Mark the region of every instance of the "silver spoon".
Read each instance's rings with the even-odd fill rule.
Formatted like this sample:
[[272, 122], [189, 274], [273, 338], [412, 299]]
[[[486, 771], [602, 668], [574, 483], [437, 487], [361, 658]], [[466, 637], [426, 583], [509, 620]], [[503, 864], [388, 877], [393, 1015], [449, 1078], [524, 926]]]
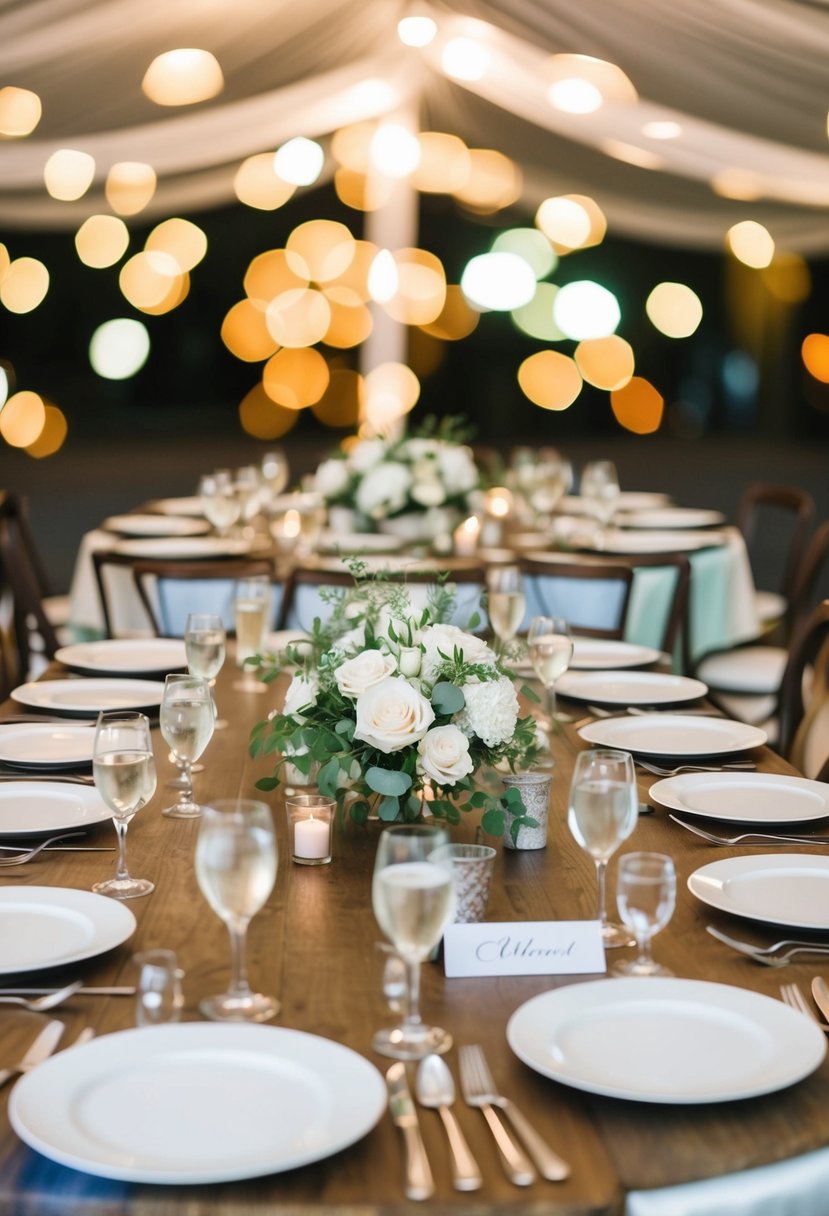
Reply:
[[82, 986], [82, 981], [78, 980], [55, 992], [44, 996], [32, 999], [12, 996], [0, 996], [0, 1003], [21, 1006], [32, 1012], [42, 1012], [50, 1010], [60, 1004], [78, 991]]
[[452, 1160], [453, 1182], [454, 1188], [464, 1192], [477, 1189], [483, 1184], [479, 1168], [471, 1152], [451, 1107], [455, 1100], [455, 1087], [452, 1075], [444, 1060], [436, 1054], [429, 1054], [420, 1062], [416, 1078], [416, 1096], [422, 1106], [438, 1110], [446, 1131]]

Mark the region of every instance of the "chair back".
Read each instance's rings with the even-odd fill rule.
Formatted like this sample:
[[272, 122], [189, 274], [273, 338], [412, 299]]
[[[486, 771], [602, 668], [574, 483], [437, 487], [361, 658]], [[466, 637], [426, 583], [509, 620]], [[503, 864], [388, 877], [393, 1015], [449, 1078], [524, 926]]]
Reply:
[[524, 558], [520, 564], [523, 575], [528, 618], [537, 615], [565, 617], [574, 633], [609, 639], [622, 639], [624, 633], [634, 574], [632, 565], [627, 563]]
[[824, 768], [829, 760], [829, 600], [823, 600], [799, 628], [792, 642], [779, 693], [779, 751], [808, 776], [814, 776]]
[[49, 659], [53, 658], [59, 644], [55, 630], [43, 607], [43, 597], [46, 592], [45, 575], [26, 514], [24, 501], [15, 493], [4, 491], [0, 493], [0, 557], [5, 583], [11, 595], [13, 623], [17, 663], [21, 678], [25, 679], [31, 670], [33, 654]]
[[797, 487], [765, 482], [752, 482], [744, 489], [738, 508], [736, 524], [744, 537], [753, 569], [757, 571], [759, 547], [761, 543], [765, 558], [773, 547], [777, 552], [780, 571], [776, 588], [788, 602], [792, 594], [814, 521], [816, 508], [814, 499], [810, 493]]

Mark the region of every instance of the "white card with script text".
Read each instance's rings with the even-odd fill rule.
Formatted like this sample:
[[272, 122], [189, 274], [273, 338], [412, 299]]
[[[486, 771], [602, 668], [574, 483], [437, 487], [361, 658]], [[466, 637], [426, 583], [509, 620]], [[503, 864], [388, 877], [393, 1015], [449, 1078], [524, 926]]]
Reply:
[[480, 976], [540, 975], [605, 973], [606, 965], [600, 922], [596, 921], [493, 922], [470, 924], [449, 924], [444, 931], [444, 957], [445, 973], [448, 978]]

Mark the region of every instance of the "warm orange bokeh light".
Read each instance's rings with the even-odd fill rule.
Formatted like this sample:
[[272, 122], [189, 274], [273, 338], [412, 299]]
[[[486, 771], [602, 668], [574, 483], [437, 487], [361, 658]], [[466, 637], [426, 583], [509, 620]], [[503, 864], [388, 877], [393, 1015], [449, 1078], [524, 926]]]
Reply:
[[25, 448], [35, 443], [42, 433], [46, 419], [44, 400], [35, 392], [24, 390], [9, 397], [0, 411], [0, 434], [7, 444], [14, 447]]
[[141, 83], [141, 88], [148, 98], [161, 106], [178, 106], [194, 104], [214, 97], [223, 89], [224, 81], [220, 65], [211, 52], [197, 48], [178, 48], [160, 54], [149, 64]]
[[250, 207], [262, 210], [274, 210], [285, 204], [294, 195], [296, 187], [290, 183], [286, 182], [275, 173], [273, 153], [261, 153], [248, 158], [239, 167], [234, 178], [234, 190], [240, 202]]
[[419, 137], [421, 152], [420, 162], [411, 179], [413, 186], [423, 193], [451, 193], [464, 189], [471, 172], [471, 163], [469, 150], [463, 140], [454, 135], [438, 132], [422, 132]]
[[276, 297], [287, 291], [307, 287], [307, 279], [296, 274], [289, 266], [285, 250], [275, 249], [257, 255], [250, 263], [244, 278], [244, 289], [248, 297], [268, 303]]
[[156, 189], [157, 179], [154, 169], [148, 164], [141, 162], [120, 162], [113, 165], [108, 172], [105, 185], [105, 195], [110, 206], [118, 215], [127, 216], [136, 214], [145, 208], [153, 197]]
[[95, 172], [95, 159], [87, 153], [77, 150], [64, 148], [56, 151], [49, 157], [44, 168], [44, 181], [48, 194], [59, 201], [76, 201], [90, 188]]
[[202, 229], [190, 221], [179, 218], [170, 218], [157, 225], [149, 235], [145, 243], [145, 249], [166, 253], [174, 259], [182, 273], [193, 269], [204, 257], [207, 251], [207, 238]]
[[333, 134], [330, 147], [331, 153], [343, 168], [360, 175], [367, 175], [371, 167], [371, 144], [377, 129], [377, 122], [366, 121], [341, 128]]
[[478, 325], [481, 315], [480, 311], [470, 306], [459, 285], [452, 284], [446, 286], [446, 296], [443, 308], [435, 320], [422, 326], [425, 333], [445, 341], [454, 341], [462, 339], [472, 333]]
[[63, 413], [57, 406], [46, 402], [44, 408], [45, 415], [43, 428], [37, 439], [25, 448], [27, 454], [34, 458], [39, 459], [53, 455], [63, 446], [68, 430], [67, 421]]
[[319, 219], [306, 222], [294, 229], [288, 239], [285, 250], [288, 267], [300, 278], [325, 284], [346, 274], [356, 252], [353, 235], [345, 225], [337, 222]]
[[295, 425], [299, 415], [298, 411], [283, 408], [274, 402], [266, 393], [261, 383], [254, 386], [239, 405], [239, 415], [241, 424], [245, 432], [257, 438], [270, 440], [280, 438], [284, 435]]
[[169, 300], [180, 292], [182, 276], [177, 263], [169, 254], [155, 251], [137, 253], [125, 263], [119, 274], [119, 285], [124, 296], [133, 306], [143, 311], [165, 306]]
[[114, 265], [124, 255], [129, 243], [129, 232], [123, 220], [115, 216], [99, 214], [88, 217], [79, 228], [75, 237], [75, 244], [79, 259], [87, 266], [100, 269]]
[[812, 280], [809, 266], [801, 256], [796, 254], [776, 253], [771, 264], [760, 271], [763, 282], [774, 297], [784, 303], [794, 304], [802, 302], [808, 298], [812, 289]]
[[397, 290], [391, 299], [384, 301], [385, 310], [398, 322], [410, 325], [424, 325], [435, 321], [443, 309], [446, 297], [446, 284], [445, 273], [441, 262], [435, 255], [419, 248], [409, 248], [394, 251], [393, 258], [397, 271]]
[[634, 376], [625, 386], [612, 392], [610, 396], [613, 413], [620, 425], [631, 432], [638, 434], [649, 434], [658, 430], [662, 420], [664, 409], [664, 398], [650, 382], [641, 377]]
[[469, 176], [464, 186], [453, 192], [454, 197], [470, 210], [480, 214], [491, 214], [512, 204], [521, 196], [522, 176], [518, 165], [508, 157], [496, 150], [482, 149], [471, 149], [469, 153]]
[[802, 358], [807, 371], [817, 380], [823, 383], [829, 383], [829, 335], [818, 333], [811, 333], [804, 339], [801, 349]]
[[33, 311], [43, 300], [48, 292], [50, 280], [49, 273], [44, 264], [38, 260], [28, 257], [22, 257], [9, 262], [0, 282], [0, 302], [12, 313], [23, 314]]
[[331, 312], [331, 319], [323, 340], [327, 345], [340, 349], [349, 349], [357, 346], [368, 338], [373, 328], [373, 318], [370, 310], [349, 288], [335, 288], [327, 287], [326, 294]]
[[286, 409], [299, 410], [317, 403], [322, 397], [328, 387], [330, 378], [328, 366], [325, 359], [318, 351], [310, 349], [281, 349], [267, 362], [263, 370], [263, 386], [269, 398]]
[[301, 287], [282, 292], [268, 303], [266, 314], [266, 321], [269, 332], [281, 346], [296, 348], [311, 346], [323, 340], [331, 322], [331, 306], [323, 293], [313, 288]]
[[575, 362], [584, 380], [596, 387], [607, 390], [620, 389], [633, 377], [635, 363], [633, 350], [629, 343], [617, 335], [612, 335], [604, 338], [586, 340], [579, 343], [574, 353]]
[[268, 358], [276, 352], [278, 345], [268, 330], [265, 317], [266, 305], [260, 300], [244, 299], [233, 305], [224, 318], [221, 329], [221, 338], [228, 350], [238, 359], [248, 362], [257, 362]]
[[337, 428], [355, 428], [361, 418], [364, 389], [363, 379], [358, 372], [347, 368], [336, 368], [331, 370], [329, 385], [322, 398], [312, 408], [312, 412], [316, 418], [326, 426]]
[[582, 389], [582, 377], [573, 359], [559, 352], [543, 350], [524, 360], [518, 369], [518, 381], [523, 392], [533, 403], [543, 408], [556, 411], [565, 410], [575, 401]]
[[11, 138], [25, 137], [34, 130], [41, 118], [42, 108], [39, 96], [32, 91], [14, 86], [6, 86], [0, 89], [0, 135]]

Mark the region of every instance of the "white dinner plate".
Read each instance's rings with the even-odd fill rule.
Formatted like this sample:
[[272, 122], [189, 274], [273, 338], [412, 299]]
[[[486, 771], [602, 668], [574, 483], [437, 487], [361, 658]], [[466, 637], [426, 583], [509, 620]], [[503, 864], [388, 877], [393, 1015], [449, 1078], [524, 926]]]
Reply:
[[192, 496], [169, 498], [153, 501], [152, 506], [156, 511], [166, 515], [183, 516], [203, 516], [203, 506], [201, 496]]
[[704, 981], [656, 977], [601, 980], [574, 984], [539, 994], [518, 1008], [507, 1023], [507, 1040], [515, 1054], [537, 1072], [577, 1089], [611, 1097], [668, 1104], [700, 1104], [744, 1099], [776, 1091], [807, 1077], [821, 1064], [826, 1052], [825, 1038], [817, 1025], [780, 1001], [745, 989]]
[[75, 678], [64, 680], [40, 681], [23, 684], [11, 692], [11, 698], [27, 707], [59, 714], [88, 716], [106, 710], [154, 708], [160, 706], [164, 688], [163, 682], [135, 679], [101, 678]]
[[[669, 494], [659, 492], [650, 492], [620, 491], [616, 504], [616, 509], [620, 511], [634, 511], [654, 509], [664, 506], [670, 502]], [[572, 514], [591, 514], [589, 501], [579, 495], [566, 495], [561, 500], [556, 509], [560, 512]]]
[[72, 963], [96, 956], [122, 943], [132, 936], [137, 923], [134, 915], [122, 902], [92, 892], [67, 888], [39, 886], [10, 886], [0, 889], [0, 975], [28, 972]]
[[649, 797], [659, 805], [688, 814], [747, 824], [801, 823], [829, 816], [829, 784], [809, 779], [779, 774], [734, 772], [730, 773], [688, 773], [656, 782], [650, 787]]
[[111, 639], [93, 642], [78, 643], [59, 648], [55, 655], [56, 659], [74, 670], [95, 674], [104, 673], [129, 675], [144, 673], [165, 673], [187, 669], [185, 646], [183, 640], [164, 638], [147, 638], [143, 639]]
[[29, 723], [0, 725], [0, 762], [16, 767], [55, 770], [91, 765], [95, 731], [88, 725]]
[[353, 554], [363, 552], [385, 553], [396, 552], [402, 548], [404, 543], [401, 538], [377, 533], [341, 533], [333, 531], [327, 531], [322, 534], [317, 547], [320, 552]]
[[669, 704], [695, 700], [708, 692], [707, 685], [701, 681], [687, 677], [665, 673], [629, 671], [614, 673], [601, 671], [581, 672], [568, 672], [563, 674], [556, 683], [556, 692], [576, 700], [612, 705], [642, 705]]
[[142, 537], [177, 537], [203, 535], [211, 530], [208, 521], [189, 517], [166, 516], [162, 514], [127, 514], [109, 517], [102, 522], [102, 528], [125, 536]]
[[[0, 836], [19, 836], [82, 830], [112, 819], [112, 814], [94, 787], [77, 783], [53, 781], [40, 781], [31, 780], [5, 781], [0, 786]], [[90, 729], [86, 728], [91, 737], [95, 734]]]
[[190, 559], [245, 555], [250, 553], [252, 546], [251, 541], [238, 537], [165, 537], [125, 540], [117, 542], [112, 548], [113, 553], [139, 558]]
[[749, 855], [728, 858], [708, 864], [694, 871], [688, 878], [688, 889], [705, 904], [745, 918], [798, 929], [829, 930], [829, 857], [794, 853], [776, 854], [765, 853], [761, 856]]
[[723, 524], [727, 520], [722, 512], [716, 510], [675, 507], [632, 511], [618, 514], [614, 520], [620, 527], [640, 529], [689, 529], [706, 528]]
[[721, 546], [726, 542], [723, 533], [714, 531], [646, 530], [639, 531], [613, 528], [605, 531], [600, 544], [584, 545], [600, 552], [635, 555], [639, 554], [695, 551], [707, 547]]
[[662, 712], [632, 717], [615, 717], [597, 721], [580, 728], [579, 735], [588, 742], [603, 746], [631, 751], [635, 754], [658, 756], [685, 757], [718, 755], [745, 750], [765, 744], [767, 738], [766, 733], [759, 728], [738, 721], [713, 717], [672, 714]]
[[605, 670], [639, 667], [654, 663], [661, 658], [661, 652], [656, 649], [623, 641], [584, 637], [576, 637], [574, 641], [574, 649], [570, 664], [571, 669], [596, 670]]
[[217, 1183], [277, 1173], [331, 1156], [368, 1134], [386, 1108], [386, 1089], [380, 1072], [366, 1059], [339, 1043], [296, 1030], [256, 1025], [186, 1023], [132, 1029], [102, 1036], [72, 1051], [56, 1053], [15, 1086], [8, 1108], [13, 1129], [25, 1143], [51, 1160], [94, 1175], [131, 1182], [165, 1184]]

